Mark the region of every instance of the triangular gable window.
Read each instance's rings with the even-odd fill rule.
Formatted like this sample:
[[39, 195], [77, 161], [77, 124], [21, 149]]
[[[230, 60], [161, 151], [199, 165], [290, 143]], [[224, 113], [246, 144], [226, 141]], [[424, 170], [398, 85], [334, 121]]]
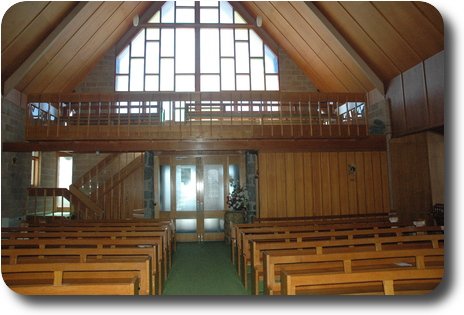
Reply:
[[248, 91], [274, 91], [279, 89], [278, 60], [276, 56], [254, 31], [253, 26], [248, 24], [228, 1], [168, 1], [161, 8], [143, 27], [127, 47], [116, 58], [116, 91], [170, 91], [181, 92]]

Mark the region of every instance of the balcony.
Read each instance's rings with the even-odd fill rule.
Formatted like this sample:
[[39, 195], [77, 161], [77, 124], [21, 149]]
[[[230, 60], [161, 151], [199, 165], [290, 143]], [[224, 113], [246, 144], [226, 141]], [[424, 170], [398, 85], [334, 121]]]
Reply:
[[364, 138], [368, 136], [367, 98], [365, 94], [325, 93], [242, 92], [197, 93], [118, 93], [72, 94], [34, 94], [28, 96], [28, 112], [26, 132], [26, 140], [33, 141], [62, 140], [135, 140], [250, 139], [313, 139], [336, 138], [343, 139]]

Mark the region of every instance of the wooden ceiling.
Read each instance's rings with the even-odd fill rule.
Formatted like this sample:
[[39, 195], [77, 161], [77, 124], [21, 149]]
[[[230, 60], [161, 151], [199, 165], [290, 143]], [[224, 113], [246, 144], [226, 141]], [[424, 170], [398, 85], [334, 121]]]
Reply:
[[[329, 2], [277, 1], [239, 1], [254, 19], [260, 14], [263, 21], [263, 28], [273, 39], [299, 66], [321, 92], [348, 92], [365, 93], [377, 88], [382, 94], [391, 79], [444, 49], [444, 25], [440, 13], [432, 6], [424, 2], [390, 1], [369, 2], [363, 1]], [[162, 2], [115, 1], [99, 2], [49, 1], [26, 1], [15, 4], [5, 13], [2, 24], [2, 95], [14, 90], [24, 93], [71, 93], [90, 72], [107, 52], [120, 42], [131, 29], [134, 15], [151, 14]]]

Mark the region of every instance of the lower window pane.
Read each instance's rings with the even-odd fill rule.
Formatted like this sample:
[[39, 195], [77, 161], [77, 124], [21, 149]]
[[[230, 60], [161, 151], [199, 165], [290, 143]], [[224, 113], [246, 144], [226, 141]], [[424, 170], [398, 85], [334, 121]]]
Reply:
[[271, 91], [275, 91], [279, 90], [279, 79], [278, 75], [266, 75], [266, 90]]
[[195, 90], [195, 76], [193, 75], [177, 75], [176, 78], [176, 89], [175, 87], [176, 92], [194, 92]]
[[197, 232], [197, 228], [196, 219], [176, 219], [176, 233], [195, 233]]
[[117, 76], [116, 77], [116, 82], [115, 87], [116, 91], [128, 91], [128, 87], [129, 77], [128, 75], [122, 75], [124, 76], [119, 75]]
[[204, 221], [204, 225], [205, 233], [220, 233], [224, 232], [224, 219], [218, 218], [211, 218], [209, 219], [205, 219]]
[[202, 92], [213, 92], [220, 91], [220, 76], [218, 75], [202, 75], [200, 81], [200, 88]]

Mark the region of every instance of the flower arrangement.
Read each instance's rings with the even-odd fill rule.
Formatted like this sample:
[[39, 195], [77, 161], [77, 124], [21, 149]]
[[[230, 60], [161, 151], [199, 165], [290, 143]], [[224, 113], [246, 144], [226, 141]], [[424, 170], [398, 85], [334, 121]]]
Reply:
[[229, 208], [233, 210], [241, 210], [246, 209], [246, 208], [248, 204], [248, 192], [245, 185], [240, 186], [239, 182], [235, 183], [234, 180], [230, 180], [232, 188], [233, 188], [232, 191], [227, 198], [227, 203]]

